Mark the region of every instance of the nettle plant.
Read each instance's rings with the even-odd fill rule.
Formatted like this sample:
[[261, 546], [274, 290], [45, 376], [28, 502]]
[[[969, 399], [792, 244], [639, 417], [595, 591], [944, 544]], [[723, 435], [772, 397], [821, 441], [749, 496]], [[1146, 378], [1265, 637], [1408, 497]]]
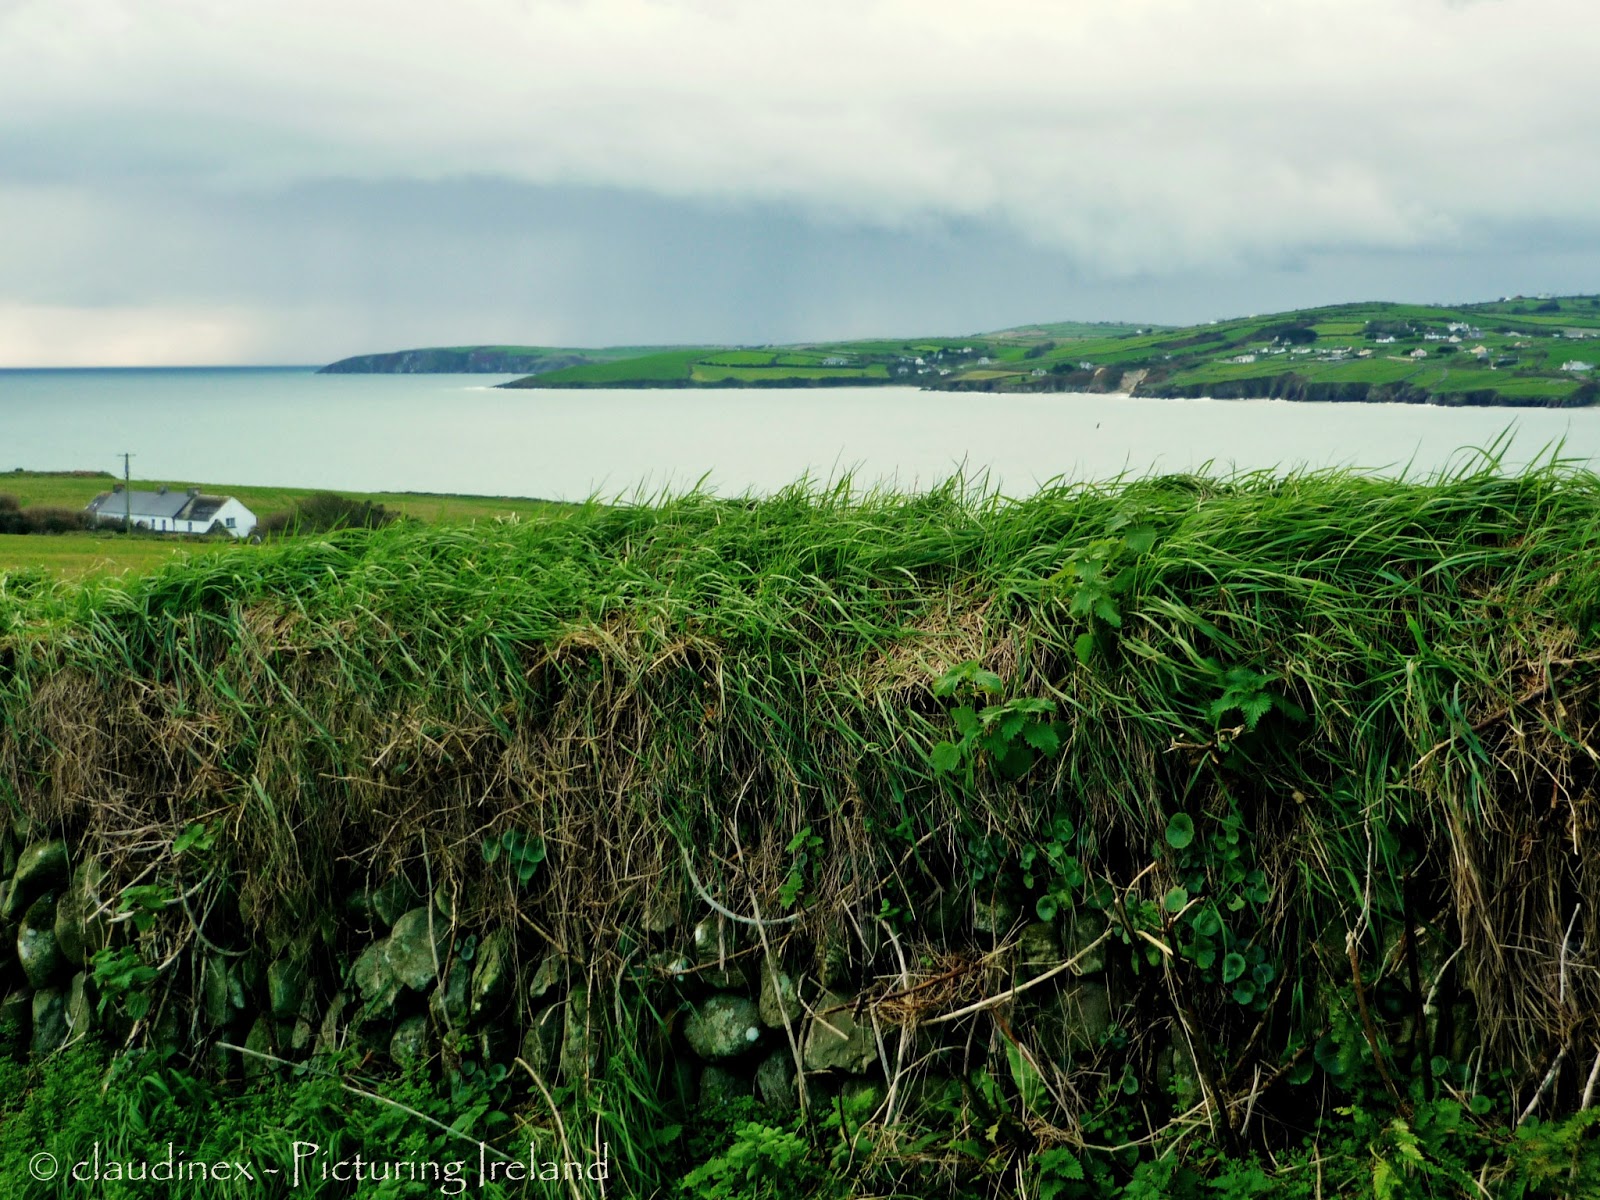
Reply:
[[1002, 701], [995, 699], [1004, 692], [1004, 684], [999, 675], [974, 661], [961, 664], [942, 675], [933, 685], [936, 697], [960, 701], [949, 712], [959, 738], [937, 742], [930, 753], [930, 763], [936, 772], [951, 775], [963, 772], [968, 783], [974, 783], [979, 764], [984, 764], [997, 776], [1010, 782], [1021, 778], [1039, 758], [1054, 755], [1061, 745], [1061, 729], [1052, 719], [1056, 708], [1055, 701], [1033, 697], [1018, 697]]
[[1108, 536], [1094, 540], [1074, 553], [1050, 581], [1070, 584], [1069, 614], [1086, 622], [1089, 627], [1074, 639], [1075, 656], [1086, 666], [1092, 662], [1098, 646], [1122, 625], [1122, 599], [1132, 588], [1136, 578], [1133, 562], [1153, 549], [1157, 536], [1154, 528], [1142, 522], [1146, 511], [1136, 507], [1120, 511], [1107, 523]]

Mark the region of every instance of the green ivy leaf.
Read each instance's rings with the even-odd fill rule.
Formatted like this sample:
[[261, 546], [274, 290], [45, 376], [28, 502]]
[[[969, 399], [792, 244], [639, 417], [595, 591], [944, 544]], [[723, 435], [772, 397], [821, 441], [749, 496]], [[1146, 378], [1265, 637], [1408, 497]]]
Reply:
[[1179, 813], [1170, 818], [1165, 831], [1165, 838], [1168, 844], [1175, 849], [1183, 849], [1190, 845], [1195, 835], [1195, 829], [1193, 819], [1185, 814]]
[[1213, 904], [1207, 904], [1195, 911], [1190, 920], [1191, 926], [1197, 934], [1207, 937], [1214, 937], [1222, 930], [1222, 923], [1220, 915]]

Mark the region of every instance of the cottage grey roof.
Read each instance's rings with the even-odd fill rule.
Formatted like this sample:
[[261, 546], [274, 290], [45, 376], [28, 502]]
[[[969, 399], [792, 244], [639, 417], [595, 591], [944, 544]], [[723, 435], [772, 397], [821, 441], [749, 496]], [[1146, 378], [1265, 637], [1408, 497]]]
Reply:
[[87, 507], [96, 514], [112, 517], [122, 516], [131, 509], [133, 518], [159, 518], [174, 519], [178, 517], [179, 512], [192, 498], [185, 492], [164, 492], [134, 490], [126, 494], [120, 491], [101, 493]]
[[123, 517], [130, 510], [134, 521], [161, 519], [201, 522], [210, 520], [230, 497], [207, 495], [194, 495], [181, 491], [153, 491], [133, 490], [126, 495], [120, 491], [100, 493], [87, 507], [90, 512], [113, 519]]

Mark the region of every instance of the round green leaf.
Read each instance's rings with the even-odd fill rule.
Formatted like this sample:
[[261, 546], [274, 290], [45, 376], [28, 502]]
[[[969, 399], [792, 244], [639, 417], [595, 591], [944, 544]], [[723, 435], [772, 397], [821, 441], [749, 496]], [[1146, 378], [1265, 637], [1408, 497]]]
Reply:
[[1240, 1005], [1247, 1005], [1253, 1002], [1256, 995], [1256, 987], [1251, 981], [1242, 980], [1234, 987], [1233, 994], [1234, 998]]
[[1222, 967], [1222, 981], [1226, 984], [1235, 983], [1244, 973], [1247, 965], [1244, 956], [1236, 952], [1231, 952], [1224, 956]]
[[1189, 898], [1187, 890], [1181, 886], [1175, 886], [1166, 893], [1164, 901], [1166, 909], [1169, 913], [1178, 913], [1187, 905]]
[[1188, 815], [1179, 813], [1170, 818], [1166, 828], [1165, 835], [1167, 843], [1175, 849], [1183, 849], [1192, 843], [1195, 833], [1194, 821]]
[[1196, 911], [1190, 919], [1191, 926], [1198, 935], [1209, 937], [1215, 936], [1221, 931], [1222, 923], [1220, 916], [1213, 904], [1208, 904]]

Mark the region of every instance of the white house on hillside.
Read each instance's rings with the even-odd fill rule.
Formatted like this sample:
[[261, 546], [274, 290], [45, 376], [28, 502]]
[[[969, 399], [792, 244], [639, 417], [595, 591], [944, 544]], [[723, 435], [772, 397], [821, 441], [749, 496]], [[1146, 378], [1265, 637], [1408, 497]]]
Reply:
[[87, 507], [88, 511], [107, 521], [119, 521], [130, 517], [134, 528], [158, 532], [202, 534], [216, 530], [228, 533], [237, 538], [247, 537], [257, 524], [256, 516], [236, 498], [204, 495], [197, 488], [175, 493], [164, 486], [154, 491], [133, 490], [125, 493], [120, 484], [112, 491], [99, 494]]

